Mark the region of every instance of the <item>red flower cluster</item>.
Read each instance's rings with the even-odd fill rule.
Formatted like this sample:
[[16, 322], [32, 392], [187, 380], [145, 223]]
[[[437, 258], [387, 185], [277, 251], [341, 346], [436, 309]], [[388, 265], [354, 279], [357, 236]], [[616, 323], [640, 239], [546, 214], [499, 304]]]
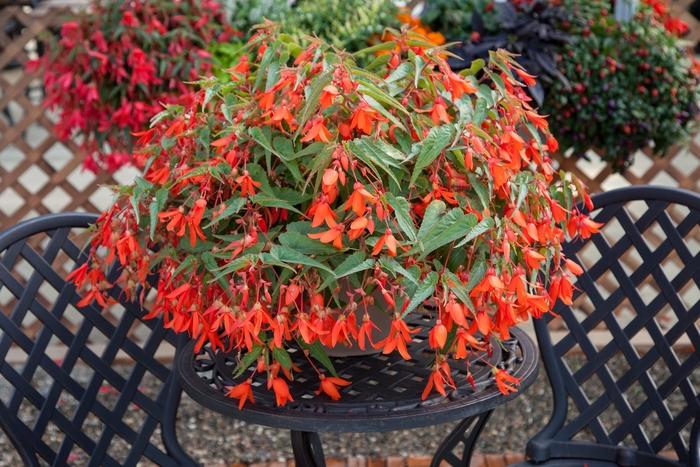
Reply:
[[656, 19], [663, 23], [664, 28], [670, 33], [679, 37], [686, 35], [689, 31], [689, 27], [687, 23], [679, 18], [672, 15], [669, 10], [668, 0], [643, 0], [643, 3], [649, 6], [652, 10]]
[[[161, 318], [166, 326], [216, 350], [238, 351], [237, 383], [228, 394], [243, 404], [253, 401], [251, 379], [264, 377], [279, 406], [293, 399], [286, 381], [293, 380], [296, 366], [287, 350], [291, 344], [305, 349], [293, 356], [307, 359], [320, 376], [318, 392], [337, 400], [347, 382], [338, 377], [322, 348], [357, 344], [410, 358], [409, 345], [415, 333], [404, 318], [427, 302], [435, 319], [428, 338], [435, 361], [423, 398], [434, 390], [444, 395], [455, 385], [448, 362], [452, 356], [468, 365], [472, 351], [488, 349], [493, 339], [508, 339], [511, 326], [549, 311], [557, 300], [572, 302], [572, 278], [582, 270], [562, 256], [561, 245], [567, 236], [590, 236], [600, 227], [575, 207], [580, 200], [591, 205], [584, 186], [573, 177], [554, 172], [547, 151], [558, 147], [544, 119], [528, 105], [521, 80], [532, 80], [505, 51], [497, 51], [478, 76], [452, 73], [441, 49], [425, 49], [417, 35], [395, 33], [396, 41], [359, 52], [369, 54], [382, 47], [391, 52], [377, 72], [359, 68], [354, 58], [317, 40], [304, 48], [264, 26], [251, 39], [227, 81], [205, 80], [189, 106], [168, 108], [155, 127], [139, 135], [148, 169], [132, 186], [122, 187], [117, 202], [97, 221], [90, 263], [73, 274], [74, 283], [87, 288], [82, 303], [107, 304], [110, 285], [103, 274], [117, 260], [124, 270], [116, 282], [130, 297], [146, 296], [148, 274], [157, 274], [156, 295], [149, 317]], [[387, 337], [378, 340], [368, 309], [376, 303], [392, 318]], [[514, 391], [518, 380], [494, 368], [495, 382], [502, 392]]]
[[64, 139], [79, 136], [85, 155], [84, 167], [94, 172], [101, 169], [112, 171], [132, 161], [133, 138], [131, 133], [144, 129], [152, 117], [163, 109], [163, 104], [191, 101], [191, 90], [182, 82], [195, 80], [210, 70], [212, 63], [207, 47], [213, 41], [225, 41], [234, 34], [221, 7], [215, 0], [185, 0], [176, 2], [163, 0], [95, 1], [79, 18], [63, 23], [59, 39], [44, 57], [29, 64], [29, 72], [43, 67], [47, 106], [60, 108], [60, 115], [55, 130], [59, 138]]

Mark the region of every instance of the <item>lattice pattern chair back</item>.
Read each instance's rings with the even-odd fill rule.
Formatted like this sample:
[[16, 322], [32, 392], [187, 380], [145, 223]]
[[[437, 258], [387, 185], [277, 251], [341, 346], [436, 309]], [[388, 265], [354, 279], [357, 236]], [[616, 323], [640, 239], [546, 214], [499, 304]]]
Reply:
[[[616, 190], [594, 197], [593, 219], [606, 224], [599, 235], [567, 244], [565, 250], [569, 257], [577, 260], [586, 270], [575, 284], [578, 290], [571, 308], [559, 303], [555, 310], [558, 316], [550, 316], [534, 323], [555, 401], [554, 412], [547, 426], [529, 442], [527, 450], [528, 458], [536, 462], [557, 459], [593, 459], [625, 465], [687, 465], [700, 447], [698, 439], [700, 404], [698, 393], [700, 386], [700, 337], [697, 324], [700, 317], [700, 196], [690, 192], [667, 188], [642, 186]], [[675, 461], [656, 456], [671, 451]]]
[[[20, 224], [0, 234], [0, 355], [0, 424], [27, 465], [135, 465], [140, 462], [162, 465], [193, 465], [192, 461], [181, 449], [175, 437], [175, 415], [181, 392], [170, 368], [155, 357], [162, 353], [172, 352], [176, 344], [175, 334], [165, 331], [158, 321], [142, 321], [143, 309], [135, 303], [125, 300], [116, 287], [110, 292], [117, 301], [119, 310], [101, 310], [93, 305], [77, 308], [80, 298], [72, 284], [66, 283], [65, 278], [75, 266], [84, 263], [86, 256], [82, 249], [87, 237], [86, 227], [96, 220], [96, 216], [76, 213], [43, 216]], [[117, 278], [119, 271], [115, 267], [108, 279]]]

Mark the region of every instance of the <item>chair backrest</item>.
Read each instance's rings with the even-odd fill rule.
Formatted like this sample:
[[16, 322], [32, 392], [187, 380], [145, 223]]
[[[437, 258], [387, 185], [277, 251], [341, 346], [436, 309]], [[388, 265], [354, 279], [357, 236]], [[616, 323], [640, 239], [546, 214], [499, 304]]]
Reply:
[[[133, 465], [145, 459], [157, 465], [193, 465], [175, 439], [174, 421], [181, 390], [169, 366], [158, 358], [174, 354], [176, 335], [165, 331], [158, 321], [143, 321], [144, 311], [138, 304], [125, 300], [116, 286], [110, 293], [119, 303], [103, 310], [92, 305], [78, 309], [79, 296], [73, 285], [65, 281], [65, 277], [88, 257], [83, 249], [89, 234], [86, 228], [97, 219], [94, 215], [74, 213], [43, 216], [17, 225], [0, 234], [0, 424], [26, 465], [62, 465], [78, 463], [86, 465]], [[114, 267], [110, 278], [114, 279], [120, 271]]]
[[[548, 425], [529, 442], [527, 452], [530, 459], [537, 462], [557, 458], [590, 458], [630, 465], [687, 465], [692, 461], [698, 467], [698, 452], [700, 365], [698, 321], [700, 317], [700, 195], [682, 190], [658, 187], [629, 187], [594, 196], [593, 219], [605, 224], [600, 233], [587, 240], [578, 240], [565, 245], [565, 253], [585, 269], [575, 284], [577, 289], [572, 307], [557, 303], [555, 314], [536, 321], [535, 326], [542, 355], [554, 395], [554, 411]], [[670, 461], [656, 455], [671, 451]]]

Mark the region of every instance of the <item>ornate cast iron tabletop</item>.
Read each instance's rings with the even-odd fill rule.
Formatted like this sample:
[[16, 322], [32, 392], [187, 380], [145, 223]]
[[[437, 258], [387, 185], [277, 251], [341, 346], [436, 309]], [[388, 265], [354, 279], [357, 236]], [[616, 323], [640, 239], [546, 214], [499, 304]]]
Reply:
[[[234, 380], [233, 375], [237, 362], [235, 354], [215, 353], [206, 345], [198, 354], [194, 353], [194, 342], [190, 342], [179, 351], [176, 364], [184, 389], [199, 404], [213, 411], [247, 422], [291, 430], [297, 466], [324, 465], [318, 432], [374, 432], [410, 429], [458, 420], [463, 420], [445, 440], [435, 456], [433, 466], [445, 461], [452, 465], [467, 465], [474, 442], [493, 409], [518, 396], [534, 382], [538, 367], [538, 350], [524, 331], [513, 329], [509, 340], [493, 345], [491, 355], [483, 352], [470, 357], [470, 370], [475, 382], [475, 388], [468, 381], [465, 361], [450, 361], [456, 388], [445, 397], [433, 392], [424, 402], [420, 397], [434, 362], [434, 352], [429, 349], [427, 331], [432, 317], [415, 312], [405, 320], [409, 326], [420, 329], [409, 346], [412, 361], [405, 361], [399, 354], [334, 358], [333, 363], [339, 376], [350, 381], [351, 385], [340, 388], [342, 400], [334, 401], [324, 395], [317, 395], [318, 379], [315, 371], [304, 358], [294, 358], [295, 349], [288, 349], [301, 371], [294, 373], [294, 380], [288, 384], [294, 400], [283, 407], [276, 407], [274, 396], [266, 387], [265, 374], [253, 378], [255, 404], [247, 404], [243, 410], [238, 410], [238, 401], [226, 396], [227, 389], [249, 377], [248, 372]], [[491, 370], [493, 366], [504, 369], [521, 380], [518, 392], [504, 396], [497, 388]], [[458, 457], [451, 451], [461, 443], [465, 444]]]

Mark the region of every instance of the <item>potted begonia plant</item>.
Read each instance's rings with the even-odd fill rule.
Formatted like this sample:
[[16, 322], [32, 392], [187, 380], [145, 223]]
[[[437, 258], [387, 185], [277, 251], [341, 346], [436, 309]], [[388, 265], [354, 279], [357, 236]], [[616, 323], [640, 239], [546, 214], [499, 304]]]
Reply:
[[[144, 175], [132, 185], [120, 187], [115, 204], [99, 218], [91, 244], [91, 259], [70, 276], [83, 291], [82, 307], [94, 300], [103, 306], [110, 302], [105, 272], [115, 260], [123, 270], [115, 283], [137, 300], [153, 288], [157, 294], [148, 316], [162, 318], [165, 326], [195, 338], [197, 351], [205, 345], [238, 353], [240, 382], [228, 392], [244, 406], [252, 397], [252, 375], [264, 373], [279, 406], [293, 399], [286, 382], [295, 376], [290, 346], [306, 349], [293, 356], [318, 360], [319, 391], [336, 400], [348, 382], [337, 376], [323, 348], [353, 345], [411, 357], [406, 348], [414, 332], [404, 321], [407, 315], [428, 304], [435, 320], [429, 334], [436, 364], [422, 398], [436, 391], [444, 395], [454, 385], [446, 356], [468, 360], [473, 349], [482, 349], [509, 336], [509, 329], [530, 317], [549, 312], [556, 300], [571, 301], [571, 276], [581, 269], [562, 255], [561, 246], [566, 236], [589, 236], [600, 227], [575, 208], [579, 200], [591, 203], [579, 181], [552, 169], [547, 151], [557, 149], [544, 120], [520, 96], [522, 70], [507, 52], [495, 52], [480, 78], [451, 72], [441, 48], [433, 48], [420, 37], [394, 31], [395, 43], [380, 44], [352, 55], [314, 39], [303, 49], [268, 23], [253, 35], [225, 82], [214, 78], [201, 81], [189, 105], [168, 107], [150, 130], [139, 134]], [[385, 48], [392, 53], [384, 68], [374, 73], [357, 67], [355, 57]], [[365, 310], [376, 302], [390, 318], [386, 337], [378, 340], [374, 322]], [[503, 392], [516, 390], [518, 379], [494, 367], [496, 381]], [[145, 279], [150, 275], [156, 276], [153, 287]]]
[[45, 106], [59, 110], [55, 131], [60, 140], [76, 138], [84, 154], [84, 167], [94, 172], [101, 170], [114, 171], [131, 160], [134, 139], [132, 133], [148, 128], [149, 120], [163, 109], [163, 105], [187, 101], [191, 95], [190, 88], [183, 82], [196, 80], [210, 71], [213, 61], [207, 47], [213, 42], [229, 40], [235, 33], [228, 23], [222, 8], [216, 0], [185, 0], [176, 2], [164, 0], [93, 0], [87, 9], [62, 25], [59, 39], [50, 41], [49, 51], [39, 59], [30, 63], [30, 70], [41, 68], [44, 74]]

